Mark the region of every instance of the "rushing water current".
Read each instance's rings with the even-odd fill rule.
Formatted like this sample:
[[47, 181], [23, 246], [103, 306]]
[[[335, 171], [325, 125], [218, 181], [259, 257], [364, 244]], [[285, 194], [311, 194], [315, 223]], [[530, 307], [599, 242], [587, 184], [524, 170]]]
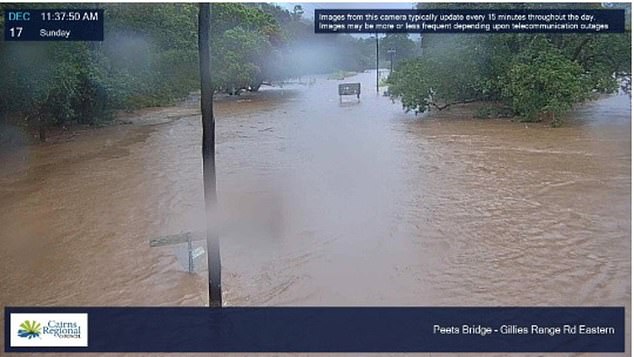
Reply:
[[[417, 117], [373, 90], [374, 73], [364, 73], [345, 81], [362, 82], [361, 100], [351, 97], [338, 101], [337, 81], [320, 79], [313, 86], [270, 89], [238, 99], [216, 101], [218, 186], [224, 295], [226, 305], [540, 305], [625, 305], [630, 316], [630, 250], [631, 138], [630, 97], [616, 95], [578, 106], [561, 128], [499, 120], [474, 120], [465, 107]], [[145, 111], [131, 116], [132, 124], [85, 131], [69, 140], [18, 148], [1, 156], [0, 174], [0, 305], [205, 305], [207, 298], [205, 267], [190, 275], [179, 258], [179, 246], [150, 247], [149, 241], [160, 236], [201, 230], [204, 225], [201, 156], [201, 125], [195, 100], [177, 107]]]

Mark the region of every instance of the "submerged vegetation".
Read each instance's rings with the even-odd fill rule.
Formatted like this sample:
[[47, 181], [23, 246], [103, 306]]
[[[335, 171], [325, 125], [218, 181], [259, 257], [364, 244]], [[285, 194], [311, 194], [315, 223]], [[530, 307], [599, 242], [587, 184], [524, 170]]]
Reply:
[[333, 80], [343, 80], [348, 77], [354, 76], [356, 73], [357, 72], [343, 71], [338, 71], [336, 72], [331, 74], [326, 78]]
[[[631, 77], [631, 33], [620, 34], [479, 34], [473, 35], [445, 34], [424, 35], [423, 40], [423, 56], [400, 63], [388, 80], [389, 92], [393, 98], [399, 98], [407, 111], [424, 112], [431, 109], [442, 110], [456, 104], [480, 101], [502, 103], [524, 121], [537, 121], [547, 118], [554, 125], [560, 125], [561, 114], [571, 109], [574, 104], [590, 98], [597, 93], [616, 93], [622, 79]], [[589, 5], [569, 4], [548, 4], [552, 7], [577, 7]], [[441, 8], [447, 8], [453, 5], [433, 4]], [[538, 4], [525, 4], [521, 6], [545, 6]], [[478, 117], [489, 116], [478, 112]], [[463, 5], [472, 8], [478, 5]], [[488, 3], [479, 6], [494, 6]], [[506, 4], [493, 4], [499, 7]]]

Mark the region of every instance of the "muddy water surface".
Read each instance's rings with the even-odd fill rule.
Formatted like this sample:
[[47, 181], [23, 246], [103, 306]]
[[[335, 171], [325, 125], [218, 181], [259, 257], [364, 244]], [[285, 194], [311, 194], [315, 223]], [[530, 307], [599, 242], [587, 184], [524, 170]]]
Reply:
[[[267, 90], [255, 96], [217, 102], [217, 160], [225, 303], [229, 305], [628, 305], [630, 298], [630, 231], [631, 156], [630, 99], [626, 96], [609, 97], [577, 108], [562, 129], [497, 120], [476, 120], [463, 107], [423, 118], [402, 112], [400, 105], [374, 93], [371, 72], [347, 80], [362, 82], [361, 102], [350, 96], [340, 103], [336, 93], [337, 81], [319, 80], [314, 86]], [[148, 240], [164, 235], [203, 229], [199, 115], [194, 102], [177, 107], [150, 111], [130, 118], [133, 124], [90, 131], [68, 141], [21, 148], [3, 156], [0, 177], [0, 304], [5, 305], [204, 305], [207, 299], [205, 274], [188, 274], [178, 260], [175, 246], [151, 248]]]

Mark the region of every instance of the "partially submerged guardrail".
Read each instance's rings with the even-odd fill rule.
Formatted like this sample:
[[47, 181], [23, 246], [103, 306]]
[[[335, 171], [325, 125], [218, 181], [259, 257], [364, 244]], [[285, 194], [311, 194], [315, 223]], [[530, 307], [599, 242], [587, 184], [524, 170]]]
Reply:
[[[206, 251], [203, 245], [201, 244], [206, 238], [205, 232], [185, 232], [185, 233], [163, 236], [149, 241], [150, 247], [160, 247], [174, 245], [178, 246], [177, 255], [179, 261], [183, 262], [183, 258], [186, 262], [188, 273], [195, 273], [197, 269], [196, 266], [201, 267], [203, 263], [195, 263], [199, 260], [198, 258], [203, 256]], [[187, 244], [184, 253], [186, 257], [183, 256], [183, 250], [181, 244]]]

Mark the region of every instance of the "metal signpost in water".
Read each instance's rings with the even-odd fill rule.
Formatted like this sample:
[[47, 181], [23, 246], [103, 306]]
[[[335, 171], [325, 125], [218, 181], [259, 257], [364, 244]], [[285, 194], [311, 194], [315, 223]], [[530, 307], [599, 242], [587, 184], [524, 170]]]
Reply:
[[206, 212], [207, 232], [208, 280], [209, 284], [209, 307], [222, 307], [221, 268], [219, 245], [219, 239], [215, 227], [211, 226], [209, 214], [215, 211], [217, 202], [216, 187], [215, 158], [215, 122], [213, 114], [213, 95], [211, 77], [210, 48], [209, 44], [210, 34], [210, 3], [200, 3], [199, 7], [198, 30], [199, 61], [201, 85], [201, 103], [202, 125], [203, 130], [202, 147], [204, 192]]
[[392, 48], [387, 51], [387, 52], [390, 56], [390, 76], [392, 73], [393, 69], [393, 65], [394, 55], [396, 54], [396, 50]]
[[378, 31], [376, 34], [375, 32], [376, 40], [376, 72], [377, 70], [376, 77], [376, 92], [379, 93], [379, 80], [380, 76], [379, 65], [379, 36]]

